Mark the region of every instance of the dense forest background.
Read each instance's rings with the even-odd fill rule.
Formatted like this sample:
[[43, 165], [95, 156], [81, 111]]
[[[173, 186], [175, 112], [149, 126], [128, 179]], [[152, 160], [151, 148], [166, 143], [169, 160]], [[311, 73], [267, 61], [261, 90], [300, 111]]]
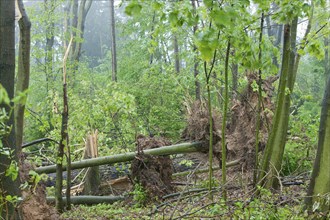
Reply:
[[[195, 55], [193, 44], [194, 36], [189, 24], [175, 24], [175, 22], [184, 22], [184, 13], [188, 13], [191, 6], [190, 1], [168, 3], [160, 2], [145, 2], [138, 13], [132, 17], [124, 13], [126, 3], [122, 4], [117, 3], [116, 14], [117, 54], [118, 70], [116, 83], [111, 82], [111, 54], [109, 1], [94, 1], [86, 19], [81, 55], [78, 71], [69, 77], [70, 121], [71, 145], [81, 145], [83, 137], [92, 129], [98, 129], [102, 138], [100, 145], [119, 149], [134, 146], [135, 134], [162, 135], [178, 140], [185, 125], [184, 114], [184, 100], [195, 99], [194, 59]], [[30, 92], [27, 108], [27, 127], [32, 129], [26, 129], [26, 142], [49, 136], [55, 138], [59, 137], [61, 113], [61, 80], [62, 74], [60, 70], [63, 51], [62, 43], [64, 35], [62, 31], [63, 3], [57, 1], [53, 13], [44, 10], [44, 5], [38, 1], [28, 8], [32, 23], [32, 46]], [[300, 132], [298, 123], [292, 123], [292, 129], [296, 129], [295, 135], [302, 133], [316, 142], [319, 114], [325, 83], [325, 65], [323, 45], [323, 37], [316, 39], [314, 46], [320, 51], [315, 51], [318, 57], [307, 54], [303, 57], [297, 78], [297, 85], [292, 98], [292, 121], [303, 122], [306, 132]], [[246, 37], [246, 42], [241, 42], [234, 57], [230, 58], [231, 68], [238, 66], [237, 87], [233, 94], [240, 93], [247, 83], [246, 72], [255, 70], [258, 44], [257, 39], [250, 39]], [[269, 28], [265, 28], [264, 47], [269, 48], [264, 55], [264, 77], [279, 74], [279, 69], [271, 61], [273, 55], [280, 59], [281, 50], [272, 45], [272, 41], [279, 40], [267, 35], [267, 31], [273, 27], [275, 33], [277, 26], [276, 21], [270, 21]], [[214, 72], [216, 76], [212, 81], [212, 88], [214, 106], [220, 108], [221, 104], [216, 99], [223, 80], [223, 57], [220, 53]], [[52, 49], [52, 64], [45, 63], [47, 27], [54, 23], [54, 45]], [[198, 79], [202, 96], [206, 98], [205, 78], [202, 61], [198, 61]], [[174, 37], [180, 47], [179, 58], [180, 69], [179, 74], [175, 69], [176, 55], [174, 49]], [[306, 20], [299, 25], [298, 41], [302, 39], [308, 21]], [[171, 15], [181, 17], [182, 21], [168, 21], [166, 17]], [[256, 5], [250, 6], [249, 11], [257, 11]], [[229, 77], [229, 84], [233, 85], [233, 77]], [[259, 23], [255, 20], [255, 27], [251, 29], [257, 29]], [[249, 35], [257, 35], [256, 30]], [[178, 9], [170, 14], [174, 7]], [[50, 69], [49, 73], [45, 73], [45, 69]]]
[[[325, 91], [330, 74], [329, 35], [330, 2], [325, 0], [258, 1], [240, 0], [221, 1], [207, 0], [185, 0], [181, 1], [139, 0], [124, 1], [56, 0], [33, 1], [25, 0], [24, 5], [31, 24], [31, 46], [29, 88], [18, 96], [26, 97], [23, 144], [46, 138], [50, 141], [27, 147], [23, 149], [28, 161], [33, 161], [35, 166], [58, 164], [58, 144], [63, 138], [63, 113], [65, 108], [63, 89], [63, 70], [65, 65], [68, 107], [67, 138], [64, 142], [70, 150], [72, 162], [83, 159], [87, 136], [97, 130], [98, 157], [106, 156], [135, 151], [138, 137], [162, 137], [173, 143], [199, 140], [186, 137], [193, 117], [192, 111], [198, 102], [207, 113], [206, 133], [210, 130], [206, 139], [211, 160], [203, 161], [212, 166], [212, 153], [220, 159], [222, 173], [216, 173], [212, 184], [212, 176], [203, 176], [201, 185], [210, 190], [215, 186], [226, 184], [226, 160], [232, 156], [235, 143], [233, 132], [238, 124], [250, 126], [240, 130], [240, 136], [250, 137], [246, 144], [253, 146], [251, 164], [244, 172], [229, 169], [229, 173], [249, 173], [245, 184], [255, 190], [251, 197], [264, 196], [254, 202], [260, 208], [256, 208], [245, 200], [226, 203], [226, 192], [221, 190], [220, 203], [212, 203], [202, 215], [218, 218], [226, 216], [230, 218], [248, 218], [252, 216], [267, 218], [293, 219], [309, 217], [329, 217], [329, 188], [323, 200], [305, 201], [311, 213], [304, 212], [303, 202], [305, 194], [284, 194], [292, 199], [284, 204], [281, 212], [273, 211], [281, 205], [265, 205], [264, 200], [273, 199], [278, 189], [284, 192], [280, 177], [304, 177], [303, 183], [298, 181], [299, 192], [306, 193], [316, 157], [321, 161], [317, 154], [318, 149], [328, 149], [330, 145], [320, 143], [321, 130], [325, 130], [325, 141], [329, 136], [329, 123], [320, 127], [321, 109], [329, 105]], [[105, 210], [121, 206], [116, 205], [96, 208], [98, 215], [108, 217], [118, 215], [123, 217], [125, 213], [109, 213]], [[85, 218], [93, 218], [91, 207], [82, 206], [73, 210], [70, 217], [86, 212]], [[135, 185], [133, 200], [139, 204], [144, 198], [138, 197], [144, 190]], [[142, 218], [140, 207], [135, 205], [128, 216]], [[249, 115], [243, 104], [247, 98], [254, 119], [243, 118], [244, 114]], [[178, 204], [170, 216], [158, 215], [175, 219], [187, 214], [184, 210], [175, 215]], [[322, 183], [325, 189], [329, 186], [329, 176], [325, 176]], [[193, 162], [185, 157], [180, 163], [188, 166]], [[19, 44], [19, 34], [16, 34], [16, 48]], [[54, 188], [48, 188], [48, 194], [54, 194]], [[309, 196], [315, 192], [310, 185]], [[67, 60], [62, 58], [67, 51]], [[230, 211], [232, 205], [236, 211]]]

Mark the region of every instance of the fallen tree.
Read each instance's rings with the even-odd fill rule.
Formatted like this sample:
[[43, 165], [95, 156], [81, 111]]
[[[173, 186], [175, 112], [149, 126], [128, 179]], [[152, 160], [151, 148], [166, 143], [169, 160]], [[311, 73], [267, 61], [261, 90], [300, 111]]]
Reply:
[[[71, 199], [71, 204], [75, 204], [75, 205], [79, 204], [90, 205], [104, 203], [111, 204], [117, 201], [123, 200], [126, 198], [123, 196], [73, 196], [69, 199]], [[47, 197], [47, 203], [54, 204], [55, 202], [55, 197]], [[66, 197], [63, 197], [63, 202], [66, 203]]]
[[[129, 152], [127, 153], [114, 155], [89, 159], [73, 162], [71, 164], [71, 168], [72, 170], [81, 168], [98, 166], [108, 164], [112, 164], [120, 162], [125, 162], [133, 160], [138, 152]], [[205, 150], [203, 147], [203, 142], [192, 142], [187, 143], [183, 143], [174, 145], [151, 149], [146, 150], [142, 151], [146, 154], [155, 155], [169, 155], [187, 153], [196, 152]], [[52, 173], [56, 172], [56, 165], [47, 166], [36, 168], [36, 172], [40, 174], [43, 173]], [[68, 168], [63, 164], [63, 172]]]

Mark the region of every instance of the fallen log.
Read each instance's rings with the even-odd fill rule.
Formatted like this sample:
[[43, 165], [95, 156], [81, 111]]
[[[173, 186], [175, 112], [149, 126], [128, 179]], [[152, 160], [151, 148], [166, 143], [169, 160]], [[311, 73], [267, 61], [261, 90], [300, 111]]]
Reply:
[[[195, 174], [204, 173], [209, 171], [209, 168], [203, 168], [203, 169], [186, 171], [172, 174], [172, 177], [183, 176], [189, 175], [191, 173]], [[239, 159], [226, 163], [226, 167], [230, 167], [233, 166], [238, 165], [241, 160], [242, 159]], [[216, 166], [212, 167], [213, 172], [215, 170], [219, 170], [220, 168], [219, 166]]]
[[[126, 198], [123, 196], [71, 196], [71, 204], [76, 204], [76, 205], [80, 204], [89, 205], [104, 203], [111, 204], [117, 201], [123, 200]], [[47, 197], [47, 203], [52, 204], [56, 203], [55, 202], [55, 197]], [[63, 197], [63, 202], [66, 203], [66, 197]]]
[[[73, 170], [87, 167], [91, 167], [108, 164], [112, 164], [120, 162], [125, 162], [133, 160], [138, 152], [129, 152], [127, 153], [114, 155], [89, 159], [73, 162], [71, 164], [71, 169]], [[145, 154], [156, 155], [167, 155], [187, 153], [196, 152], [203, 150], [202, 142], [191, 142], [187, 143], [184, 143], [157, 148], [145, 150], [144, 151]], [[40, 174], [43, 173], [52, 173], [56, 172], [56, 165], [49, 165], [51, 166], [37, 167], [36, 172]], [[64, 164], [63, 171], [64, 171], [68, 168]]]

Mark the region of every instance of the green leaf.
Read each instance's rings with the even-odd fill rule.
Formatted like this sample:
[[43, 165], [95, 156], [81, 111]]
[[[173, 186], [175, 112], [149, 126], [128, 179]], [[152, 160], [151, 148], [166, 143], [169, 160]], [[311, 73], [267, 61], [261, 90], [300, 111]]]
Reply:
[[171, 13], [170, 11], [169, 18], [170, 23], [173, 27], [182, 26], [184, 22], [183, 17], [182, 19], [179, 15], [179, 12], [177, 11], [172, 11]]
[[322, 60], [323, 59], [325, 54], [324, 55], [324, 50], [321, 46], [320, 42], [318, 41], [313, 41], [315, 42], [311, 42], [307, 49], [308, 53], [312, 55], [318, 59], [318, 60]]
[[254, 3], [259, 5], [259, 9], [260, 8], [263, 10], [268, 10], [269, 6], [270, 6], [270, 2], [267, 0], [253, 0]]
[[210, 61], [212, 59], [214, 52], [214, 50], [210, 47], [206, 45], [204, 46], [199, 47], [199, 51], [201, 52], [201, 56], [204, 61]]
[[17, 202], [18, 198], [17, 196], [6, 195], [5, 200], [8, 202], [13, 203]]
[[10, 165], [6, 171], [6, 174], [4, 175], [11, 177], [12, 181], [16, 180], [16, 179], [18, 176], [18, 167], [15, 161], [12, 161]]
[[4, 103], [5, 104], [9, 105], [10, 104], [10, 100], [8, 94], [6, 90], [2, 85], [1, 83], [0, 86], [0, 104]]
[[231, 18], [225, 11], [220, 9], [221, 10], [213, 10], [210, 15], [211, 17], [214, 21], [217, 26], [222, 27], [228, 26], [231, 22]]
[[205, 0], [203, 1], [205, 5], [207, 8], [211, 8], [213, 4], [213, 0]]
[[137, 2], [134, 1], [130, 3], [125, 9], [125, 13], [130, 16], [132, 16], [139, 15], [142, 8], [142, 6]]
[[161, 10], [163, 6], [164, 5], [159, 2], [153, 2], [153, 8], [156, 10]]
[[252, 89], [254, 92], [258, 91], [258, 87], [259, 87], [256, 81], [254, 79], [251, 85]]
[[18, 92], [18, 94], [16, 94], [16, 95], [13, 99], [12, 101], [16, 104], [18, 104], [25, 105], [25, 104], [27, 100], [27, 96], [28, 90], [23, 91], [25, 92]]

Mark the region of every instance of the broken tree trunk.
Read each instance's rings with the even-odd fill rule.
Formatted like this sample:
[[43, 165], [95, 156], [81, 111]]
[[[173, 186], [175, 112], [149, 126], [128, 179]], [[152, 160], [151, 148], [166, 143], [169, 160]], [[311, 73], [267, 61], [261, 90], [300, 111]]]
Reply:
[[[114, 164], [114, 163], [130, 161], [134, 159], [137, 153], [135, 152], [129, 152], [127, 153], [114, 155], [96, 158], [88, 159], [80, 161], [72, 162], [71, 165], [71, 169], [77, 169], [102, 165], [109, 164]], [[203, 147], [203, 142], [190, 142], [186, 143], [183, 143], [175, 145], [160, 147], [161, 148], [149, 149], [144, 151], [145, 154], [156, 155], [169, 155], [176, 154], [189, 153], [201, 151], [205, 150]], [[53, 173], [57, 170], [55, 165], [50, 166], [46, 166], [37, 168], [36, 171], [38, 173]], [[68, 167], [63, 166], [63, 172]]]
[[[84, 185], [83, 191], [83, 195], [92, 195], [97, 193], [100, 183], [100, 181], [99, 166], [96, 166], [88, 168]], [[96, 131], [91, 133], [87, 135], [87, 137], [85, 145], [85, 150], [84, 159], [95, 158], [99, 157], [98, 156], [97, 136], [98, 134], [97, 129]]]

